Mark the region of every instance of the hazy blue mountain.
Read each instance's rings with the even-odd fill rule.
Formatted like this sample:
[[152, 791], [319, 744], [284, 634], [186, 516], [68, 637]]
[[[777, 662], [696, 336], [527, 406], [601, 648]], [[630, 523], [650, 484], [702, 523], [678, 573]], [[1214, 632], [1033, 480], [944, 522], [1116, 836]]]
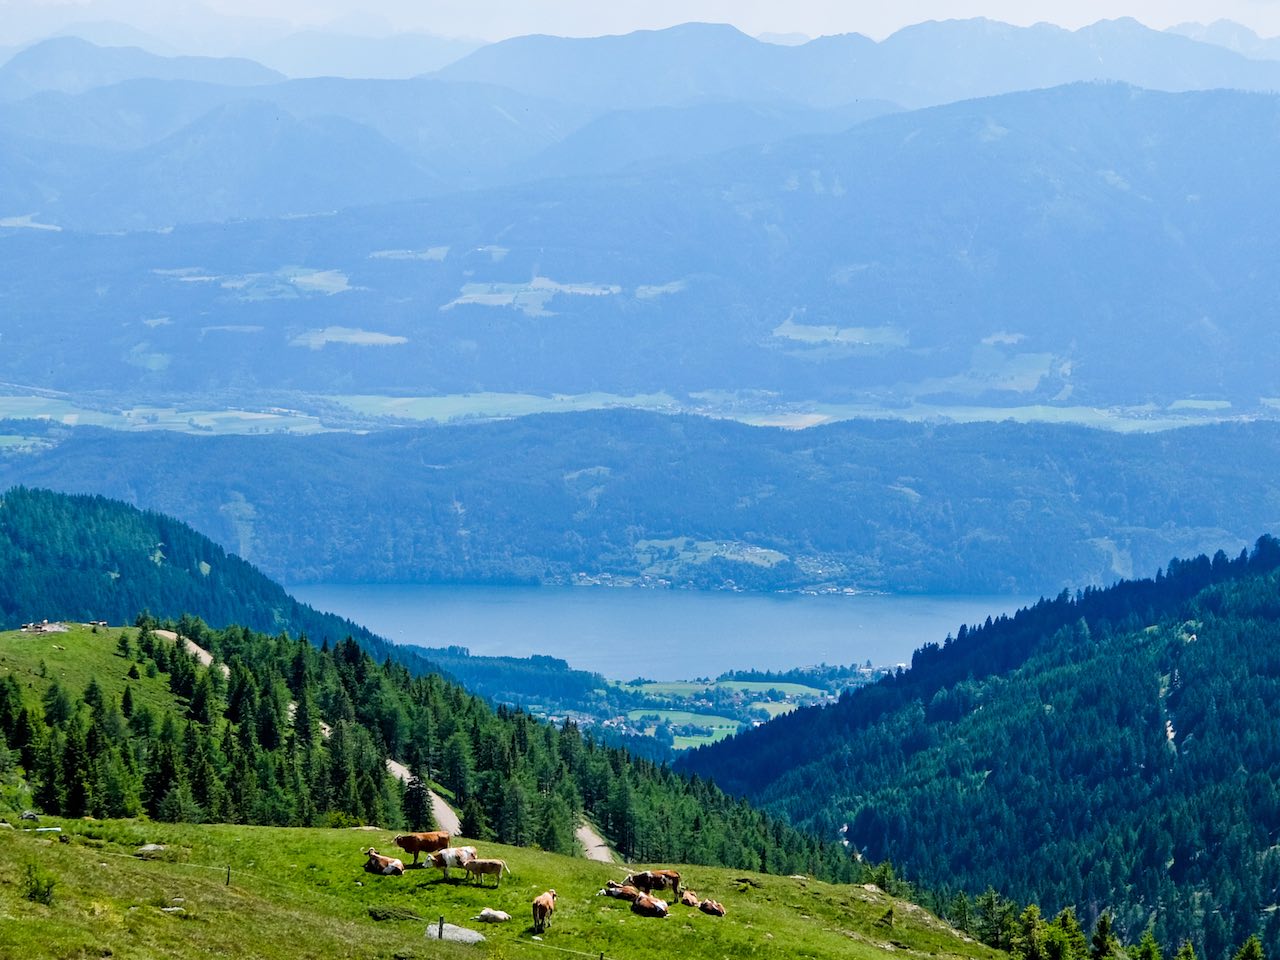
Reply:
[[857, 34], [824, 37], [791, 47], [757, 41], [726, 25], [687, 24], [660, 31], [640, 31], [622, 36], [581, 39], [535, 36], [514, 38], [484, 47], [439, 72], [441, 77], [495, 83], [548, 98], [635, 109], [729, 99], [794, 102], [825, 107], [858, 99], [880, 99], [915, 107], [1079, 81], [1114, 80], [1158, 90], [1232, 88], [1271, 91], [1280, 88], [1280, 65], [1255, 61], [1216, 45], [1150, 29], [1131, 19], [1103, 21], [1073, 32], [1044, 23], [1025, 28], [983, 19], [927, 22], [901, 30], [879, 43]]
[[322, 30], [306, 30], [271, 39], [248, 48], [246, 52], [251, 58], [292, 77], [329, 76], [355, 78], [406, 78], [440, 69], [484, 45], [484, 41], [439, 36], [423, 33], [399, 33], [377, 37], [359, 36]]
[[135, 47], [101, 47], [76, 37], [67, 36], [50, 39], [26, 48], [13, 56], [0, 69], [0, 100], [12, 100], [47, 90], [74, 93], [130, 79], [192, 80], [240, 86], [251, 86], [283, 80], [283, 76], [252, 61], [237, 58], [163, 57]]
[[115, 20], [98, 20], [94, 21], [78, 21], [73, 24], [68, 24], [53, 32], [52, 37], [76, 37], [100, 47], [134, 47], [165, 57], [181, 56], [184, 52], [160, 37], [135, 25]]
[[[315, 436], [193, 436], [161, 431], [126, 433], [32, 423], [0, 424], [0, 435], [36, 436], [30, 453], [0, 453], [0, 488], [17, 483], [117, 497], [179, 517], [276, 577], [292, 582], [573, 582], [580, 574], [699, 587], [774, 590], [826, 585], [902, 592], [1049, 593], [1155, 569], [1175, 554], [1224, 548], [1233, 554], [1280, 518], [1280, 424], [1223, 425], [1132, 436], [1081, 428], [1007, 423], [937, 426], [854, 421], [801, 431], [751, 427], [723, 420], [622, 411], [585, 414], [543, 415], [491, 423]], [[252, 343], [244, 333], [209, 331], [211, 350], [225, 338]], [[245, 374], [242, 366], [228, 365], [221, 374], [228, 384]], [[166, 374], [184, 383], [183, 369]]]
[[269, 218], [421, 196], [439, 183], [409, 154], [365, 126], [333, 116], [299, 120], [271, 103], [244, 101], [225, 105], [156, 144], [112, 158], [103, 168], [79, 179], [76, 193], [66, 204], [73, 210], [94, 210], [98, 226], [155, 227], [180, 222], [225, 220], [244, 217]]
[[1170, 32], [1201, 42], [1221, 46], [1247, 57], [1272, 60], [1280, 59], [1280, 37], [1263, 38], [1246, 26], [1226, 19], [1220, 19], [1209, 24], [1185, 23], [1169, 28]]
[[802, 134], [842, 132], [870, 118], [896, 111], [896, 106], [882, 101], [866, 101], [823, 110], [803, 106], [733, 102], [610, 112], [593, 120], [543, 151], [517, 172], [522, 179], [563, 176], [588, 176], [639, 170], [665, 164], [673, 164], [747, 145], [775, 142]]
[[[1078, 85], [875, 118], [841, 134], [801, 138], [617, 178], [570, 178], [298, 221], [184, 227], [169, 234], [105, 237], [9, 230], [0, 254], [7, 306], [0, 379], [42, 387], [150, 394], [179, 382], [185, 394], [223, 390], [412, 395], [493, 391], [537, 393], [767, 391], [775, 402], [967, 405], [1229, 404], [1247, 412], [1280, 395], [1280, 373], [1256, 349], [1271, 339], [1280, 222], [1280, 99], [1228, 91], [1161, 95], [1118, 85]], [[0, 217], [31, 213], [11, 206]]]

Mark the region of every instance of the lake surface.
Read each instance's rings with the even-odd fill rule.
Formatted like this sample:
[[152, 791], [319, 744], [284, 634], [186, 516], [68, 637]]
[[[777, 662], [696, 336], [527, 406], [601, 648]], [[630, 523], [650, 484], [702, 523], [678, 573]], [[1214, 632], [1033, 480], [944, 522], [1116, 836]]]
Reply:
[[543, 654], [564, 658], [575, 668], [597, 671], [610, 678], [668, 680], [713, 677], [729, 669], [786, 669], [820, 663], [890, 665], [909, 662], [912, 652], [927, 641], [941, 642], [963, 623], [974, 624], [1001, 613], [1011, 613], [1033, 599], [1004, 596], [810, 596], [606, 588], [311, 584], [289, 588], [295, 597], [317, 608], [345, 616], [396, 642], [428, 646], [466, 646], [473, 654], [523, 656]]

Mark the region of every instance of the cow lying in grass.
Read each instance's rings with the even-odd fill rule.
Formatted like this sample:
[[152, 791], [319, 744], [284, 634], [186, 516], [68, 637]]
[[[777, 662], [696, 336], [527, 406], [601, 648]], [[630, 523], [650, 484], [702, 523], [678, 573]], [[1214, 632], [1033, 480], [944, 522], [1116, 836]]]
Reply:
[[668, 917], [668, 904], [664, 901], [643, 893], [631, 906], [632, 912], [642, 916], [660, 918]]
[[463, 868], [471, 879], [479, 878], [482, 885], [484, 875], [495, 875], [495, 886], [500, 885], [501, 876], [504, 871], [511, 876], [511, 872], [505, 861], [500, 859], [476, 859], [469, 860], [463, 864]]
[[697, 894], [693, 891], [687, 889], [681, 894], [680, 903], [685, 906], [695, 908], [699, 906], [700, 900]]
[[725, 907], [720, 902], [710, 899], [704, 899], [698, 904], [698, 908], [703, 912], [712, 915], [721, 917], [725, 916]]
[[680, 891], [681, 874], [674, 870], [662, 869], [660, 870], [650, 870], [631, 874], [624, 880], [624, 884], [633, 886], [647, 893], [656, 890], [671, 889], [677, 897]]
[[554, 911], [557, 894], [555, 890], [551, 889], [534, 898], [532, 905], [533, 928], [535, 933], [543, 933], [549, 924], [551, 916]]
[[404, 866], [401, 860], [378, 854], [374, 848], [370, 848], [367, 852], [367, 860], [364, 866], [365, 871], [373, 874], [402, 876], [404, 872]]
[[445, 831], [430, 831], [397, 835], [394, 839], [394, 843], [406, 852], [413, 854], [413, 865], [417, 866], [420, 853], [430, 854], [448, 847], [451, 841], [451, 835]]
[[431, 853], [431, 862], [433, 866], [442, 870], [444, 879], [448, 879], [450, 867], [463, 868], [467, 862], [476, 858], [477, 854], [476, 848], [472, 846], [450, 847]]
[[633, 886], [621, 884], [615, 881], [609, 880], [605, 888], [599, 891], [597, 895], [602, 895], [625, 900], [633, 902], [643, 895], [642, 892]]

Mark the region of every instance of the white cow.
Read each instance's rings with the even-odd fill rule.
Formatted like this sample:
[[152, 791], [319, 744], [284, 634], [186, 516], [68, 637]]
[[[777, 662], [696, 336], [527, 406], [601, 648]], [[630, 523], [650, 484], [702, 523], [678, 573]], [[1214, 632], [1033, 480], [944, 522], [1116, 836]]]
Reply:
[[450, 867], [461, 868], [468, 862], [477, 857], [477, 849], [471, 845], [462, 847], [451, 847], [432, 853], [431, 858], [432, 865], [442, 870], [444, 879], [448, 879]]

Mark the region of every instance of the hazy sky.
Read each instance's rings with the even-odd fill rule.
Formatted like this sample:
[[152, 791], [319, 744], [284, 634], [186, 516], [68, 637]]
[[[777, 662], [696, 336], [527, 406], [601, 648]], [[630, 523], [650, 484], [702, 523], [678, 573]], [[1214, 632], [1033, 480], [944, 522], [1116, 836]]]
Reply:
[[[880, 38], [903, 25], [929, 19], [984, 16], [1022, 25], [1044, 20], [1073, 28], [1105, 18], [1132, 16], [1157, 29], [1190, 19], [1207, 23], [1219, 18], [1233, 19], [1268, 37], [1280, 34], [1280, 0], [876, 0], [550, 0], [205, 0], [204, 6], [223, 14], [282, 20], [296, 25], [317, 26], [340, 21], [344, 27], [379, 34], [397, 28], [492, 39], [532, 32], [587, 35], [660, 27], [691, 20], [731, 22], [746, 32], [798, 32], [815, 35], [856, 31]], [[8, 22], [9, 32], [53, 30], [69, 19], [121, 20], [139, 28], [165, 32], [184, 19], [202, 20], [190, 0], [0, 0], [0, 21]]]

